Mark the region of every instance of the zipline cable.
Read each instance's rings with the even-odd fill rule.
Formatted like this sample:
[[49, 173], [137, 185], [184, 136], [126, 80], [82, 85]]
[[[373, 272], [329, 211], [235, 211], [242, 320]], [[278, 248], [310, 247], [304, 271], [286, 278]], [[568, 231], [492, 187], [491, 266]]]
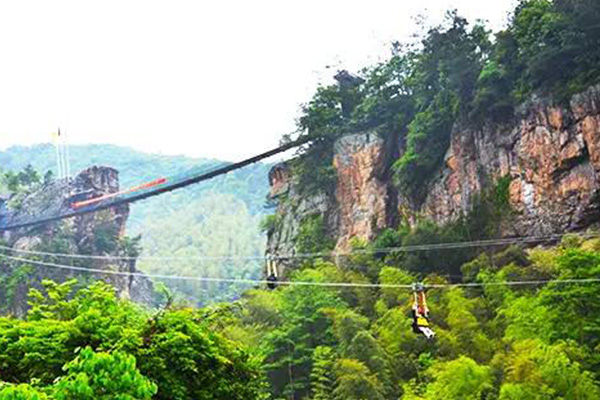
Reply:
[[[265, 280], [259, 280], [239, 278], [219, 278], [192, 276], [169, 275], [157, 274], [147, 274], [139, 272], [116, 271], [66, 265], [48, 262], [38, 261], [19, 257], [15, 257], [0, 253], [0, 258], [4, 258], [18, 262], [59, 269], [131, 277], [144, 277], [160, 279], [166, 279], [196, 281], [205, 282], [239, 283], [257, 285], [269, 283]], [[516, 281], [476, 283], [436, 284], [425, 284], [424, 288], [444, 288], [467, 287], [506, 286], [514, 286], [541, 285], [553, 283], [561, 284], [586, 283], [600, 283], [600, 278], [586, 278], [584, 279], [563, 279]], [[345, 287], [356, 288], [389, 288], [408, 289], [412, 290], [412, 284], [391, 284], [369, 283], [335, 282], [286, 281], [278, 281], [278, 285], [293, 286]]]
[[[0, 253], [0, 258], [4, 258], [18, 262], [53, 268], [83, 272], [87, 272], [130, 277], [143, 277], [161, 279], [186, 280], [191, 281], [232, 283], [259, 284], [265, 284], [269, 281], [261, 280], [238, 278], [220, 278], [176, 275], [150, 274], [139, 272], [117, 271], [66, 265], [49, 262], [37, 261], [24, 258], [11, 256]], [[374, 284], [322, 282], [283, 281], [278, 281], [278, 285], [293, 285], [316, 286], [341, 287], [370, 287], [409, 288], [412, 285], [385, 285], [377, 284], [375, 287]]]
[[[212, 256], [208, 255], [192, 256], [137, 256], [89, 255], [69, 253], [59, 253], [20, 249], [0, 245], [0, 250], [10, 251], [14, 253], [80, 259], [107, 260], [146, 260], [150, 261], [205, 260], [251, 260], [262, 261], [270, 259], [277, 260], [324, 257], [348, 257], [353, 255], [402, 252], [412, 252], [438, 250], [448, 250], [466, 248], [494, 246], [502, 246], [512, 244], [529, 244], [549, 242], [554, 242], [561, 239], [566, 235], [537, 236], [469, 241], [390, 247], [367, 249], [355, 249], [344, 252], [326, 252], [304, 253], [285, 255], [248, 256], [236, 255], [222, 255]], [[600, 233], [579, 234], [578, 237], [585, 239], [600, 238]]]
[[310, 138], [303, 138], [283, 145], [268, 151], [241, 161], [215, 168], [206, 172], [196, 174], [176, 179], [144, 191], [132, 193], [101, 201], [97, 205], [84, 207], [79, 209], [72, 209], [61, 214], [35, 218], [31, 220], [22, 221], [10, 224], [0, 224], [0, 232], [22, 228], [60, 220], [99, 211], [124, 204], [130, 203], [168, 192], [217, 177], [217, 176], [225, 174], [294, 148], [305, 144], [311, 140]]

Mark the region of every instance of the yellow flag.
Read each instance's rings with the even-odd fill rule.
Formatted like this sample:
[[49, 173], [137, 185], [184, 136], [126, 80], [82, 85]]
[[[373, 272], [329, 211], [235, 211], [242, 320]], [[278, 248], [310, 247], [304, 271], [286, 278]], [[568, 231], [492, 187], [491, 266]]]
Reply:
[[52, 132], [51, 136], [52, 136], [54, 142], [57, 143], [60, 137], [60, 130], [56, 131], [58, 132]]

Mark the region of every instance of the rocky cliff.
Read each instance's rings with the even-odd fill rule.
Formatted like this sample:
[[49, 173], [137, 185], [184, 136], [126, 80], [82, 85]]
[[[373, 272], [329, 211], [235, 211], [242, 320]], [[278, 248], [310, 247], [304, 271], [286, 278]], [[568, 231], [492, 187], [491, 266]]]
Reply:
[[430, 186], [427, 198], [419, 211], [441, 223], [456, 218], [459, 214], [468, 212], [474, 194], [501, 177], [510, 176], [510, 201], [517, 214], [512, 224], [505, 228], [504, 235], [544, 235], [583, 229], [599, 222], [600, 154], [600, 87], [594, 87], [572, 99], [569, 107], [562, 107], [537, 99], [523, 106], [513, 124], [500, 127], [487, 127], [477, 130], [456, 128], [442, 168]]
[[[522, 106], [510, 123], [488, 124], [475, 128], [457, 124], [452, 133], [450, 146], [437, 173], [427, 184], [427, 194], [425, 201], [417, 202], [397, 190], [389, 170], [405, 145], [398, 140], [385, 142], [374, 132], [348, 134], [335, 143], [333, 163], [338, 174], [334, 193], [316, 193], [300, 196], [295, 187], [295, 178], [288, 170], [271, 181], [273, 198], [285, 198], [278, 206], [279, 224], [269, 235], [267, 252], [271, 254], [294, 254], [299, 222], [308, 215], [319, 214], [324, 216], [329, 234], [337, 240], [335, 250], [346, 250], [353, 238], [371, 240], [385, 227], [394, 226], [400, 219], [414, 222], [420, 216], [442, 223], [446, 223], [470, 212], [476, 195], [502, 178], [510, 177], [509, 199], [514, 212], [510, 223], [502, 228], [502, 236], [547, 235], [579, 230], [598, 225], [600, 214], [600, 87], [594, 87], [572, 98], [569, 106], [561, 106], [536, 98]], [[276, 166], [281, 172], [285, 166]]]
[[[337, 223], [338, 213], [336, 209], [336, 203], [329, 193], [324, 191], [313, 193], [307, 196], [299, 193], [293, 174], [289, 165], [284, 163], [275, 165], [270, 172], [269, 177], [271, 190], [268, 196], [271, 201], [277, 202], [276, 222], [267, 233], [268, 238], [265, 254], [280, 257], [277, 261], [280, 273], [284, 274], [287, 267], [296, 263], [293, 259], [284, 257], [297, 254], [296, 239], [299, 233], [301, 223], [307, 218], [314, 215], [324, 215], [327, 227], [335, 227]], [[334, 230], [329, 234], [334, 235]]]
[[[88, 214], [55, 222], [4, 233], [4, 242], [15, 249], [29, 251], [44, 251], [54, 253], [81, 254], [96, 256], [128, 256], [135, 255], [125, 235], [125, 227], [129, 213], [127, 204], [95, 213]], [[152, 300], [153, 289], [151, 281], [147, 278], [137, 276], [131, 277], [111, 274], [80, 272], [50, 267], [28, 265], [25, 263], [4, 261], [0, 263], [0, 273], [3, 283], [0, 295], [4, 301], [8, 312], [19, 315], [25, 312], [27, 291], [31, 287], [38, 287], [42, 279], [49, 278], [60, 282], [73, 278], [83, 282], [99, 279], [112, 283], [120, 295], [138, 302], [150, 304]], [[114, 192], [119, 190], [118, 171], [112, 168], [95, 166], [87, 169], [68, 181], [60, 180], [43, 185], [36, 190], [17, 199], [9, 199], [7, 213], [2, 216], [11, 222], [23, 221], [39, 215], [54, 215], [69, 209], [74, 198], [91, 198]], [[104, 270], [128, 272], [137, 272], [135, 260], [93, 259], [82, 259], [63, 257], [39, 257], [40, 261]], [[12, 253], [21, 257], [24, 253]]]
[[335, 229], [337, 240], [335, 250], [348, 250], [352, 239], [358, 238], [370, 240], [385, 227], [393, 224], [396, 212], [396, 196], [393, 186], [390, 182], [389, 167], [391, 159], [385, 143], [374, 131], [346, 136], [336, 142], [334, 154], [334, 166], [337, 172], [337, 183], [335, 193], [336, 211], [339, 215]]
[[281, 257], [278, 261], [280, 272], [284, 274], [287, 268], [294, 265], [297, 260], [284, 257], [298, 255], [296, 239], [303, 221], [312, 216], [321, 215], [325, 224], [326, 234], [335, 240], [333, 251], [344, 251], [349, 249], [353, 238], [372, 240], [384, 227], [394, 225], [397, 214], [397, 193], [391, 182], [390, 166], [397, 152], [393, 144], [387, 143], [374, 132], [364, 132], [345, 136], [335, 143], [333, 163], [337, 173], [337, 181], [333, 193], [325, 190], [308, 194], [301, 194], [298, 189], [297, 182], [288, 163], [274, 166], [269, 177], [271, 186], [270, 199], [278, 203], [276, 213], [277, 223], [268, 233], [266, 254]]

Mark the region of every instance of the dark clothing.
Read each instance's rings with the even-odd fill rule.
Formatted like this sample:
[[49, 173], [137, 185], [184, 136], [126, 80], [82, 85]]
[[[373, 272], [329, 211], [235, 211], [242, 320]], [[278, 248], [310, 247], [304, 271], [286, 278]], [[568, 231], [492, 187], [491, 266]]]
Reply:
[[266, 280], [267, 280], [267, 288], [273, 290], [271, 289], [275, 289], [277, 285], [277, 277], [273, 274], [272, 274], [268, 276]]
[[414, 333], [423, 335], [430, 339], [434, 337], [435, 333], [431, 330], [429, 326], [429, 322], [428, 318], [417, 313], [415, 309], [413, 309], [412, 312], [413, 321], [411, 326]]

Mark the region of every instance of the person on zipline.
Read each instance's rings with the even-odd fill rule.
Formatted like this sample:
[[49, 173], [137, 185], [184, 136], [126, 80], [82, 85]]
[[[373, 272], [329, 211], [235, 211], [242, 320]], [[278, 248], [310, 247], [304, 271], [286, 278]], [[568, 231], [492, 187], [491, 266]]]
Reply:
[[278, 278], [277, 267], [274, 261], [269, 257], [268, 256], [266, 261], [267, 265], [267, 279], [266, 277], [267, 284], [267, 288], [271, 290], [275, 289], [277, 286]]
[[424, 335], [427, 339], [431, 339], [435, 337], [435, 332], [430, 328], [429, 319], [429, 310], [426, 303], [426, 299], [423, 286], [422, 284], [415, 284], [413, 289], [414, 293], [414, 300], [412, 310], [412, 315], [413, 319], [412, 328], [415, 333]]

